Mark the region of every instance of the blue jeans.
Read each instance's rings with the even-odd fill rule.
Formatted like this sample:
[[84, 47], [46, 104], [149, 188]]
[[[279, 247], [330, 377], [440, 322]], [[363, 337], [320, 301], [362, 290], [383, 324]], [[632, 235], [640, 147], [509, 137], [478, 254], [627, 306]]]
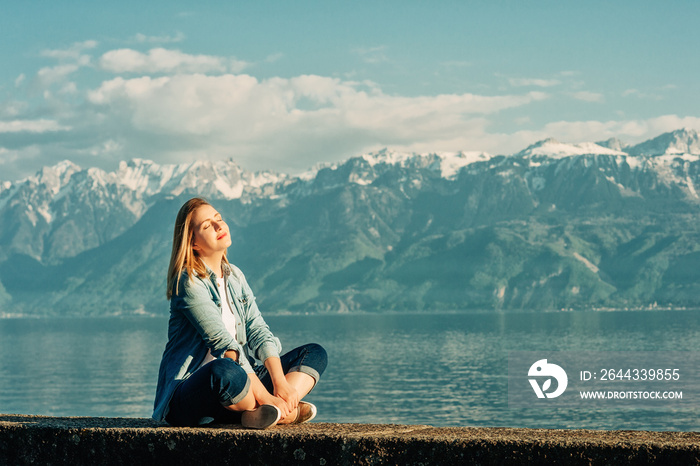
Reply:
[[[250, 388], [250, 380], [247, 374], [238, 363], [228, 357], [214, 360], [200, 368], [178, 386], [169, 404], [169, 410], [165, 419], [172, 426], [196, 426], [214, 422], [232, 424], [240, 423], [240, 413], [225, 408], [241, 401], [247, 394]], [[317, 382], [327, 366], [327, 353], [320, 345], [313, 343], [301, 346], [290, 351], [280, 357], [282, 367], [285, 374], [297, 371], [310, 375]], [[270, 376], [264, 365], [256, 365], [254, 369], [264, 386], [272, 393], [274, 388]]]

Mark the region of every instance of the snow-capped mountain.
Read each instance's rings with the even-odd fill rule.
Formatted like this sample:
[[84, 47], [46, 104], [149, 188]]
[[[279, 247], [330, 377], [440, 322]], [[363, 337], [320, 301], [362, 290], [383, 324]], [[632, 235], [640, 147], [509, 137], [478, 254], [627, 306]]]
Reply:
[[0, 189], [0, 237], [10, 239], [0, 246], [0, 258], [14, 252], [49, 261], [71, 256], [116, 237], [136, 222], [162, 196], [198, 195], [218, 199], [239, 199], [243, 202], [249, 202], [251, 198], [274, 195], [277, 187], [284, 186], [288, 176], [269, 172], [252, 173], [244, 171], [233, 161], [214, 162], [198, 161], [187, 164], [160, 165], [148, 160], [134, 159], [127, 162], [121, 162], [116, 172], [109, 172], [96, 168], [83, 169], [69, 161], [63, 161], [51, 167], [45, 167], [34, 176], [12, 183], [5, 183]]
[[137, 159], [121, 162], [116, 171], [108, 172], [95, 168], [84, 169], [68, 161], [44, 168], [34, 176], [15, 182], [6, 182], [0, 186], [0, 239], [0, 260], [12, 253], [21, 253], [49, 262], [72, 256], [118, 236], [131, 226], [158, 200], [166, 196], [199, 195], [214, 199], [237, 199], [244, 203], [292, 196], [296, 198], [349, 183], [366, 186], [393, 174], [404, 189], [420, 190], [426, 176], [454, 182], [464, 169], [486, 171], [501, 167], [501, 177], [513, 172], [509, 164], [523, 164], [532, 170], [526, 176], [533, 191], [541, 191], [547, 182], [546, 169], [562, 162], [575, 163], [583, 157], [589, 163], [594, 163], [624, 195], [644, 195], [638, 182], [627, 183], [620, 179], [620, 170], [654, 172], [658, 183], [678, 187], [691, 199], [697, 199], [697, 162], [700, 155], [700, 136], [693, 130], [677, 130], [632, 147], [625, 147], [615, 139], [600, 143], [568, 144], [549, 139], [538, 142], [510, 157], [498, 157], [482, 152], [431, 153], [425, 154], [406, 153], [387, 150], [364, 154], [339, 163], [321, 165], [298, 176], [269, 172], [247, 172], [231, 160], [218, 162], [196, 161], [192, 163], [160, 165], [149, 160]]
[[700, 137], [697, 131], [690, 129], [681, 129], [669, 133], [665, 133], [657, 137], [626, 149], [630, 155], [637, 156], [687, 155], [696, 156], [700, 156]]
[[524, 176], [533, 191], [541, 191], [547, 183], [547, 170], [562, 163], [592, 163], [625, 195], [643, 195], [644, 186], [635, 181], [621, 179], [625, 170], [655, 174], [655, 183], [676, 187], [686, 193], [688, 199], [697, 200], [698, 167], [696, 163], [700, 157], [700, 137], [695, 130], [678, 130], [631, 147], [625, 147], [617, 140], [613, 139], [600, 143], [567, 144], [551, 139], [540, 141], [512, 156], [498, 157], [482, 152], [433, 153], [423, 154], [398, 152], [387, 150], [364, 154], [339, 163], [321, 165], [298, 176], [269, 172], [247, 172], [231, 160], [218, 162], [200, 161], [184, 164], [158, 164], [149, 160], [137, 159], [122, 162], [114, 172], [108, 172], [95, 168], [81, 168], [69, 161], [62, 161], [51, 167], [45, 167], [32, 177], [0, 185], [0, 239], [0, 260], [12, 253], [20, 253], [51, 262], [97, 246], [119, 235], [134, 224], [156, 201], [166, 196], [199, 195], [214, 199], [237, 199], [243, 203], [287, 197], [297, 198], [349, 183], [365, 186], [394, 175], [403, 189], [420, 190], [426, 178], [455, 182], [463, 170], [487, 172], [498, 166], [502, 177], [514, 172], [511, 164], [528, 166], [531, 171]]
[[551, 138], [537, 142], [516, 155], [523, 157], [537, 158], [540, 157], [558, 159], [581, 155], [628, 155], [621, 150], [594, 143], [566, 144]]
[[[122, 163], [113, 171], [79, 167], [67, 161], [43, 169], [28, 179], [0, 184], [0, 308], [9, 301], [16, 309], [46, 302], [59, 309], [73, 309], [78, 301], [86, 308], [106, 298], [99, 290], [131, 290], [124, 303], [110, 296], [114, 312], [126, 312], [145, 303], [160, 303], [162, 272], [166, 265], [173, 218], [184, 198], [197, 195], [208, 197], [225, 213], [236, 239], [231, 255], [245, 264], [262, 288], [261, 303], [282, 309], [317, 310], [373, 308], [410, 309], [484, 307], [567, 306], [597, 304], [601, 306], [643, 306], [654, 301], [700, 304], [700, 283], [700, 226], [694, 221], [700, 213], [700, 136], [693, 130], [678, 130], [631, 147], [617, 140], [570, 144], [546, 139], [508, 156], [474, 152], [416, 154], [386, 150], [363, 154], [341, 162], [319, 165], [299, 175], [245, 171], [233, 161], [162, 165], [141, 158]], [[39, 276], [50, 295], [38, 295], [33, 285]]]
[[359, 157], [365, 161], [372, 167], [379, 165], [406, 168], [418, 168], [429, 169], [440, 173], [443, 178], [450, 179], [454, 179], [462, 168], [477, 162], [482, 162], [490, 160], [493, 156], [485, 152], [443, 152], [424, 154], [393, 152], [385, 149], [375, 153], [364, 154]]

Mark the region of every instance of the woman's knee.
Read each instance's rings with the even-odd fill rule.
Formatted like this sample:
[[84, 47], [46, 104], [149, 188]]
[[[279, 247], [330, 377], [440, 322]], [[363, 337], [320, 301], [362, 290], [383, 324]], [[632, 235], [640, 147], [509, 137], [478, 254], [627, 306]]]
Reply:
[[319, 344], [315, 343], [311, 343], [304, 346], [308, 352], [307, 361], [308, 359], [309, 363], [313, 362], [313, 366], [316, 371], [321, 375], [324, 371], [327, 365], [328, 359], [327, 353], [325, 349]]
[[236, 403], [224, 407], [227, 409], [233, 411], [242, 411], [253, 410], [256, 406], [257, 403], [252, 391], [253, 390], [248, 390], [245, 396], [239, 401]]
[[213, 389], [217, 391], [220, 401], [224, 406], [235, 405], [246, 399], [247, 395], [251, 394], [249, 389], [250, 383], [248, 375], [242, 367], [230, 358], [222, 358], [209, 362], [211, 374], [211, 385]]
[[225, 381], [235, 382], [236, 381], [247, 375], [242, 367], [232, 359], [228, 358], [221, 358], [213, 360], [209, 363], [211, 370], [212, 377]]

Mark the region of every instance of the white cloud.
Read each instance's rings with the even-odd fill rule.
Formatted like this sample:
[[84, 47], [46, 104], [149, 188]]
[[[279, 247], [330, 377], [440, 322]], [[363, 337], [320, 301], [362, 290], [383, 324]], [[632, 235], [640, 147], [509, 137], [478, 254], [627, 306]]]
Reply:
[[[55, 83], [63, 83], [63, 88], [62, 93], [67, 93], [66, 90], [75, 85], [71, 83], [65, 84], [66, 78], [74, 73], [83, 67], [90, 66], [92, 57], [82, 52], [95, 48], [99, 44], [93, 40], [88, 41], [78, 42], [65, 49], [50, 49], [41, 51], [41, 56], [59, 61], [57, 65], [44, 67], [39, 70], [33, 85], [45, 90]], [[21, 75], [16, 82], [16, 86], [20, 85], [24, 79], [24, 75]]]
[[365, 48], [359, 47], [352, 50], [352, 52], [358, 55], [365, 63], [374, 64], [381, 63], [389, 61], [385, 53], [386, 49], [386, 46], [377, 46]]
[[675, 114], [642, 120], [576, 121], [560, 121], [548, 123], [536, 130], [526, 130], [498, 133], [489, 131], [490, 123], [487, 119], [475, 119], [469, 122], [469, 126], [464, 133], [451, 140], [446, 139], [427, 144], [421, 143], [397, 147], [407, 150], [427, 151], [444, 150], [476, 150], [505, 155], [517, 153], [533, 143], [552, 137], [566, 143], [592, 142], [604, 140], [614, 137], [619, 138], [624, 142], [634, 144], [656, 137], [660, 134], [682, 128], [692, 128], [700, 131], [700, 117], [680, 117]]
[[100, 68], [116, 73], [193, 73], [222, 72], [239, 72], [250, 65], [246, 62], [239, 60], [208, 55], [190, 55], [177, 50], [170, 50], [162, 48], [153, 48], [147, 54], [131, 49], [120, 49], [107, 52], [99, 59]]
[[15, 87], [20, 87], [21, 85], [25, 80], [25, 74], [22, 73], [16, 78], [14, 83], [15, 85]]
[[116, 153], [118, 154], [122, 152], [124, 148], [122, 144], [112, 139], [107, 140], [87, 149], [87, 151], [91, 156], [109, 156]]
[[571, 94], [572, 97], [578, 100], [589, 102], [600, 102], [598, 103], [604, 102], [605, 99], [602, 93], [598, 93], [586, 91], [580, 91]]
[[[556, 79], [511, 79], [500, 75], [504, 84], [532, 87], [490, 96], [467, 93], [412, 96], [385, 93], [376, 82], [311, 75], [262, 79], [238, 73], [250, 64], [212, 55], [192, 55], [159, 47], [143, 52], [127, 48], [105, 52], [98, 60], [98, 67], [118, 74], [85, 91], [85, 51], [96, 46], [88, 41], [64, 50], [45, 51], [44, 57], [59, 61], [41, 69], [36, 79], [45, 85], [43, 103], [39, 91], [26, 98], [9, 99], [0, 110], [0, 133], [5, 151], [0, 154], [4, 177], [52, 163], [59, 158], [68, 158], [84, 166], [113, 166], [117, 160], [140, 157], [168, 163], [233, 157], [247, 169], [303, 170], [321, 161], [335, 161], [380, 147], [420, 151], [484, 150], [496, 154], [512, 154], [543, 138], [554, 137], [565, 142], [597, 141], [614, 136], [633, 143], [682, 127], [700, 128], [700, 118], [670, 115], [644, 120], [619, 119], [608, 121], [555, 121], [542, 125], [543, 115], [529, 104], [556, 97], [568, 105], [575, 104], [592, 110], [596, 107], [575, 103], [571, 98], [601, 103], [604, 96], [573, 87], [566, 72], [553, 75]], [[384, 55], [384, 47], [362, 50], [367, 57]], [[16, 92], [31, 91], [18, 76]], [[566, 88], [548, 93], [545, 88], [559, 85]], [[266, 61], [277, 60], [281, 55], [271, 55]]]
[[79, 65], [70, 64], [65, 65], [59, 65], [51, 67], [45, 67], [40, 69], [37, 74], [37, 79], [43, 87], [47, 87], [55, 83], [64, 81], [66, 77], [74, 73], [79, 69]]
[[66, 95], [73, 94], [73, 95], [78, 94], [78, 90], [77, 85], [75, 82], [67, 82], [59, 89], [58, 93]]
[[622, 94], [623, 97], [635, 97], [639, 99], [648, 100], [653, 100], [658, 101], [664, 99], [660, 95], [644, 92], [637, 89], [626, 89]]
[[[141, 125], [156, 126], [161, 130], [180, 132], [208, 133], [220, 127], [227, 127], [233, 121], [246, 126], [276, 125], [284, 123], [295, 124], [307, 119], [335, 120], [354, 127], [400, 131], [401, 124], [420, 121], [423, 126], [435, 129], [442, 127], [447, 123], [458, 124], [464, 114], [488, 114], [547, 98], [547, 94], [535, 92], [522, 95], [480, 96], [471, 94], [406, 97], [386, 95], [376, 88], [365, 89], [364, 84], [345, 82], [338, 79], [312, 75], [300, 76], [292, 79], [274, 78], [262, 81], [247, 75], [227, 75], [218, 76], [189, 75], [155, 78], [145, 77], [126, 80], [119, 77], [104, 83], [88, 95], [93, 104], [123, 106], [133, 111], [132, 118]], [[421, 129], [409, 124], [408, 133]]]
[[0, 107], [0, 117], [16, 119], [20, 113], [28, 108], [28, 103], [25, 101], [11, 100], [9, 101], [5, 101]]
[[643, 120], [575, 121], [560, 121], [548, 123], [536, 131], [521, 131], [505, 137], [522, 142], [522, 147], [549, 137], [553, 137], [563, 142], [588, 142], [604, 140], [613, 137], [619, 138], [631, 144], [640, 142], [680, 128], [692, 128], [700, 130], [700, 117], [682, 117], [675, 115], [666, 115]]
[[69, 127], [61, 125], [57, 121], [45, 119], [39, 119], [37, 120], [22, 120], [0, 121], [0, 133], [16, 133], [20, 132], [41, 133], [71, 130]]
[[264, 60], [264, 62], [269, 63], [273, 63], [278, 61], [284, 57], [284, 54], [280, 53], [273, 53], [275, 54], [268, 55]]
[[641, 137], [645, 139], [649, 137], [654, 137], [659, 134], [676, 130], [680, 128], [692, 128], [700, 131], [700, 117], [687, 116], [685, 117], [680, 117], [676, 115], [666, 115], [636, 122], [630, 122], [629, 126], [625, 125], [622, 130], [631, 136]]
[[[7, 149], [3, 147], [0, 147], [0, 165], [8, 165], [16, 163], [21, 157], [20, 153], [17, 151]], [[2, 180], [7, 181], [14, 181], [14, 178], [6, 178], [3, 176]]]
[[160, 43], [160, 44], [181, 42], [185, 39], [185, 35], [181, 32], [178, 31], [175, 35], [151, 36], [146, 35], [141, 33], [137, 33], [134, 37], [133, 40], [139, 43]]
[[62, 62], [68, 62], [83, 66], [87, 66], [91, 60], [90, 56], [83, 53], [85, 50], [89, 50], [97, 47], [98, 42], [93, 40], [89, 40], [81, 42], [77, 42], [67, 49], [51, 49], [42, 51], [41, 54], [43, 57], [52, 58]]
[[[8, 149], [4, 147], [0, 147], [0, 166], [2, 166], [2, 170], [0, 170], [0, 180], [7, 181], [15, 181], [34, 173], [43, 166], [55, 164], [57, 160], [50, 157], [46, 157], [43, 152], [43, 148], [37, 145], [32, 145], [19, 149]], [[33, 169], [27, 169], [28, 163]]]
[[556, 79], [548, 79], [526, 78], [509, 78], [508, 81], [511, 86], [516, 87], [551, 87], [556, 86], [561, 84], [561, 81]]
[[[172, 157], [190, 157], [193, 151], [205, 151], [210, 157], [233, 156], [255, 163], [273, 162], [288, 168], [303, 169], [318, 161], [315, 157], [323, 153], [348, 155], [366, 148], [382, 145], [423, 143], [442, 146], [442, 142], [467, 132], [475, 117], [487, 115], [547, 98], [546, 93], [532, 92], [520, 95], [482, 96], [471, 94], [406, 97], [385, 94], [372, 83], [347, 82], [336, 78], [308, 75], [288, 79], [274, 78], [260, 81], [252, 76], [230, 74], [215, 76], [197, 74], [155, 78], [111, 79], [89, 93], [88, 99], [105, 120], [103, 124], [119, 133], [149, 134], [150, 143], [182, 146], [182, 155], [174, 154], [175, 149], [165, 149]], [[123, 142], [126, 148], [134, 149], [127, 137]], [[190, 155], [184, 155], [188, 147]]]

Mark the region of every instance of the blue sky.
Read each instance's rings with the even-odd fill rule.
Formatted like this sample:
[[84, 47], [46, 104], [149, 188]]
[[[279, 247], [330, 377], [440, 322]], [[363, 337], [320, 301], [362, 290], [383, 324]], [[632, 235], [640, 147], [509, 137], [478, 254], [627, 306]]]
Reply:
[[137, 157], [167, 163], [234, 158], [243, 168], [300, 172], [319, 162], [331, 162], [382, 148], [411, 151], [486, 151], [493, 154], [512, 154], [543, 138], [553, 137], [565, 142], [595, 141], [615, 137], [632, 144], [681, 127], [700, 129], [700, 28], [696, 28], [700, 5], [697, 1], [646, 2], [478, 1], [284, 2], [261, 1], [191, 2], [176, 1], [61, 2], [31, 1], [6, 3], [0, 22], [0, 180], [15, 180], [67, 158], [85, 167], [115, 168], [118, 161]]

